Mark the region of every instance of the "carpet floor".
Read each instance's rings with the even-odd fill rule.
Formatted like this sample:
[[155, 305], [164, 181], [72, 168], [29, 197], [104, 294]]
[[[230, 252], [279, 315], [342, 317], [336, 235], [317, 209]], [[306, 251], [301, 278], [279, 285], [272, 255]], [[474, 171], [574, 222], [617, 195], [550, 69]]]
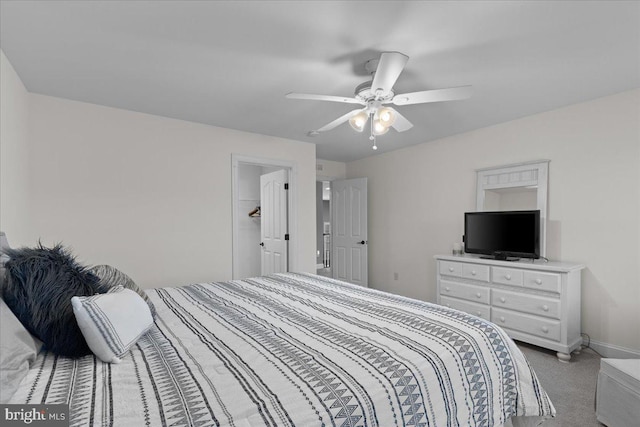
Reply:
[[547, 392], [557, 411], [556, 417], [544, 423], [543, 427], [600, 427], [604, 425], [597, 421], [595, 413], [595, 396], [597, 379], [601, 357], [589, 348], [583, 349], [579, 354], [573, 353], [569, 363], [559, 362], [555, 355], [555, 352], [523, 343], [517, 342], [518, 347], [523, 351], [537, 375], [543, 387]]

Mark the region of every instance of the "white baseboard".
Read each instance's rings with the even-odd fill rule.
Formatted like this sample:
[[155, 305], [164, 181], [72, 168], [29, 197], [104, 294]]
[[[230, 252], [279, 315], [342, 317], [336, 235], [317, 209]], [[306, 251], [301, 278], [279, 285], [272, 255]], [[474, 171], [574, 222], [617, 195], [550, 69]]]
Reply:
[[601, 357], [610, 358], [627, 359], [636, 358], [640, 358], [640, 350], [636, 350], [607, 343], [595, 341], [591, 340], [590, 344], [586, 339], [583, 339], [583, 345], [590, 345], [588, 346], [603, 356]]

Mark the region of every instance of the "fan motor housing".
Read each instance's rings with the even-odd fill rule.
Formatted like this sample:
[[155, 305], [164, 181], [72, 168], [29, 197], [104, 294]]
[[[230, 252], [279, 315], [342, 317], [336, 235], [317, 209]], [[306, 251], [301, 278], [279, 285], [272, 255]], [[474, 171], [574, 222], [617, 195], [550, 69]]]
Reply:
[[[376, 95], [371, 92], [372, 81], [367, 81], [357, 86], [355, 90], [355, 97], [365, 102], [376, 99]], [[391, 100], [395, 94], [392, 88], [387, 95], [378, 99], [381, 101], [386, 101]]]

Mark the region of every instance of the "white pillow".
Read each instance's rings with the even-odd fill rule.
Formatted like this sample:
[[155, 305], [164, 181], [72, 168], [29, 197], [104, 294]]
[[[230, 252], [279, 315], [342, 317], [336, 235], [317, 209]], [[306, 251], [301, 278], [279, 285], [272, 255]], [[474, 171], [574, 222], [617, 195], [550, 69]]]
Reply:
[[89, 347], [96, 356], [104, 362], [113, 363], [119, 363], [129, 349], [154, 323], [149, 307], [140, 295], [131, 290], [119, 286], [111, 289], [108, 293], [85, 297], [72, 297], [71, 301], [77, 323]]
[[2, 298], [0, 298], [0, 323], [1, 327], [0, 336], [0, 404], [6, 404], [17, 389], [21, 381], [27, 374], [31, 366], [35, 360], [42, 344], [39, 340], [31, 335], [6, 304]]

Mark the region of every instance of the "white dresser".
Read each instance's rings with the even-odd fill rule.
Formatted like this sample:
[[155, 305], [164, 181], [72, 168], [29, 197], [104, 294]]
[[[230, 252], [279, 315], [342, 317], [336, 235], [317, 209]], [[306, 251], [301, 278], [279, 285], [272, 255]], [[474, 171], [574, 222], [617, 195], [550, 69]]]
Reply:
[[456, 256], [436, 256], [437, 268], [437, 302], [442, 305], [463, 311], [488, 320], [502, 327], [511, 338], [556, 351], [560, 361], [569, 361], [571, 357], [570, 353], [581, 346], [582, 340], [580, 333], [581, 285], [581, 271], [585, 265], [573, 263], [547, 262], [526, 260], [515, 262], [489, 260], [470, 255]]

